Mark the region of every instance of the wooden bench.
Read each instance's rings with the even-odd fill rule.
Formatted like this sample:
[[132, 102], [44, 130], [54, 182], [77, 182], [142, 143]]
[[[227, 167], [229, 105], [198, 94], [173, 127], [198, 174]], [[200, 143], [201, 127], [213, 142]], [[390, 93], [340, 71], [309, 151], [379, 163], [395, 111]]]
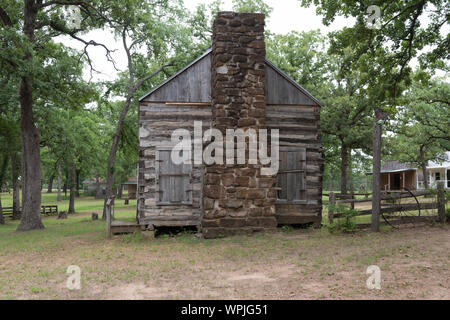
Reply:
[[13, 208], [11, 207], [3, 207], [2, 210], [3, 216], [12, 216], [13, 212]]
[[[58, 213], [58, 206], [56, 205], [46, 205], [42, 206], [41, 207], [41, 214], [44, 215], [48, 216], [51, 215], [57, 215]], [[8, 216], [12, 217], [13, 213], [13, 207], [2, 207], [2, 212], [4, 217]], [[23, 208], [19, 208], [19, 216], [20, 216], [22, 209]]]
[[41, 209], [41, 214], [44, 215], [57, 215], [58, 213], [58, 206], [56, 205], [49, 205], [47, 206], [42, 206]]

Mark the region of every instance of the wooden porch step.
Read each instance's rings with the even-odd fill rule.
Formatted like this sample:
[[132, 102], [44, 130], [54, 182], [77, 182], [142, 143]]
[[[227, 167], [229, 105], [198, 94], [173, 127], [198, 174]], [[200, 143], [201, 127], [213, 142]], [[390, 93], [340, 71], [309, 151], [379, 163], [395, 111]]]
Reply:
[[112, 234], [116, 234], [133, 233], [141, 231], [141, 227], [138, 223], [134, 222], [118, 221], [116, 220], [111, 222], [111, 232]]

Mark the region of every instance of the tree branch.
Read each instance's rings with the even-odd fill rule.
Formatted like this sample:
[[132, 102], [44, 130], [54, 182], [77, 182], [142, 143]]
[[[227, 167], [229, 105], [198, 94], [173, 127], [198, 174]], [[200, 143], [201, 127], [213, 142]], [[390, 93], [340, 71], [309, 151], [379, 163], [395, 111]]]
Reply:
[[11, 27], [13, 25], [11, 19], [4, 9], [1, 6], [0, 9], [0, 17], [4, 25], [7, 26]]
[[137, 91], [142, 84], [146, 81], [152, 78], [161, 72], [166, 68], [173, 65], [173, 63], [171, 62], [161, 67], [151, 74], [138, 80], [134, 86], [133, 88], [135, 92], [136, 91]]

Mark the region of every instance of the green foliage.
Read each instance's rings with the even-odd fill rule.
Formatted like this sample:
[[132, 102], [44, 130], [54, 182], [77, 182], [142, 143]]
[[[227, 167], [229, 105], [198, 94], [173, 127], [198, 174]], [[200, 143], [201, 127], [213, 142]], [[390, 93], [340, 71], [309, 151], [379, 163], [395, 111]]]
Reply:
[[265, 14], [267, 20], [269, 17], [273, 10], [273, 8], [271, 7], [262, 0], [233, 0], [233, 10], [237, 12], [257, 13], [261, 13]]
[[398, 114], [390, 129], [397, 134], [387, 139], [390, 147], [390, 158], [406, 162], [411, 162], [419, 166], [426, 165], [429, 160], [438, 160], [443, 159], [446, 151], [450, 149], [450, 132], [448, 129], [450, 126], [450, 84], [444, 80], [439, 78], [423, 79], [422, 75], [424, 72], [419, 70], [415, 74], [415, 79], [411, 86], [403, 97], [403, 105], [400, 109]]
[[341, 213], [342, 217], [335, 219], [334, 220], [332, 225], [328, 225], [328, 228], [331, 233], [342, 232], [352, 232], [356, 229], [356, 225], [355, 218], [358, 214], [358, 210], [348, 208], [348, 207], [341, 204], [336, 205], [329, 205], [328, 210], [333, 210], [334, 212]]
[[[410, 70], [409, 62], [417, 56], [423, 68], [441, 65], [440, 61], [448, 58], [448, 50], [449, 34], [444, 31], [448, 26], [449, 5], [447, 0], [431, 1], [384, 1], [380, 0], [348, 1], [326, 0], [300, 0], [303, 6], [315, 5], [318, 14], [322, 15], [324, 24], [328, 25], [332, 23], [337, 16], [353, 17], [354, 24], [333, 34], [331, 44], [332, 51], [338, 52], [350, 47], [355, 50], [350, 60], [351, 66], [367, 73], [369, 85], [366, 91], [374, 101], [379, 101], [381, 106], [392, 103], [401, 93], [409, 82]], [[370, 5], [377, 5], [381, 10], [378, 28], [369, 28], [366, 20], [369, 16], [367, 10]], [[429, 23], [421, 23], [421, 19], [427, 19]]]
[[328, 78], [330, 74], [325, 45], [326, 39], [322, 36], [318, 30], [306, 32], [291, 32], [285, 35], [269, 35], [266, 40], [267, 46], [267, 58], [291, 77], [298, 83], [318, 98], [321, 99], [325, 98], [324, 94], [326, 91], [325, 87], [329, 85]]

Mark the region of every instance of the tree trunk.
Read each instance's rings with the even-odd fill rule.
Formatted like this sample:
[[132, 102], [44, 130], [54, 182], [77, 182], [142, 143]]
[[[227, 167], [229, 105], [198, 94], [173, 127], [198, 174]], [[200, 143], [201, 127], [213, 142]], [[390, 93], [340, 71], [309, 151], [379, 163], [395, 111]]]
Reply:
[[349, 190], [352, 195], [354, 192], [354, 187], [353, 174], [352, 169], [353, 171], [352, 158], [351, 153], [351, 149], [349, 149], [348, 152], [348, 172]]
[[75, 197], [76, 179], [76, 166], [75, 161], [73, 161], [72, 166], [71, 175], [70, 194], [69, 208], [68, 213], [75, 213], [75, 209], [74, 205]]
[[[349, 185], [350, 193], [352, 197], [350, 198], [354, 199], [354, 187], [353, 176], [352, 167], [353, 169], [352, 160], [351, 149], [349, 149], [348, 154], [348, 171]], [[350, 205], [351, 209], [354, 209], [355, 204], [353, 201]]]
[[80, 195], [80, 180], [81, 170], [79, 169], [77, 169], [76, 174], [76, 197], [79, 197]]
[[108, 163], [107, 172], [106, 193], [102, 218], [104, 220], [106, 220], [106, 204], [107, 200], [113, 196], [114, 169], [117, 151], [122, 131], [124, 121], [130, 105], [131, 101], [131, 94], [130, 91], [126, 100], [121, 114], [118, 123], [115, 134], [113, 140], [109, 156]]
[[60, 202], [62, 201], [61, 194], [61, 164], [58, 164], [58, 178], [57, 185], [58, 183], [57, 188], [58, 188], [57, 193], [57, 201]]
[[118, 199], [122, 199], [123, 191], [123, 186], [120, 184], [118, 187]]
[[49, 179], [47, 193], [52, 193], [53, 187], [53, 182], [55, 177], [54, 174], [52, 174]]
[[20, 92], [21, 118], [22, 154], [22, 211], [21, 220], [17, 230], [20, 231], [26, 231], [44, 228], [41, 217], [41, 192], [40, 151], [40, 140], [38, 131], [34, 124], [33, 113], [32, 80], [25, 76], [21, 79]]
[[1, 197], [1, 193], [0, 195], [0, 225], [4, 225], [5, 223], [3, 213], [2, 206]]
[[420, 148], [420, 160], [421, 166], [424, 182], [424, 187], [425, 189], [429, 189], [428, 176], [426, 169], [426, 165], [427, 165], [425, 158], [424, 145], [421, 145]]
[[375, 112], [374, 122], [373, 145], [373, 172], [372, 209], [372, 213], [371, 230], [375, 232], [379, 232], [379, 226], [381, 203], [380, 175], [381, 165], [381, 149], [382, 127], [381, 123], [382, 115], [382, 111], [377, 108]]
[[347, 181], [348, 161], [348, 149], [344, 144], [343, 139], [341, 139], [341, 194], [347, 194]]
[[100, 178], [98, 172], [96, 174], [96, 183], [95, 196], [98, 200], [99, 199], [102, 197], [102, 191], [100, 185]]
[[19, 179], [18, 181], [19, 175], [19, 165], [17, 153], [13, 153], [11, 157], [11, 169], [12, 173], [13, 195], [13, 219], [18, 219], [20, 215], [20, 192]]
[[[22, 211], [21, 220], [17, 230], [20, 231], [26, 231], [44, 228], [41, 217], [41, 202], [40, 141], [39, 133], [34, 123], [33, 110], [33, 85], [32, 80], [26, 73], [21, 79], [19, 93], [19, 98], [21, 113], [21, 118], [22, 158]], [[30, 42], [34, 44], [34, 31], [38, 7], [33, 0], [24, 0], [24, 33]], [[31, 63], [32, 59], [32, 53], [27, 51], [24, 58], [26, 62]]]
[[65, 180], [63, 189], [65, 196], [66, 197], [67, 197], [67, 193], [69, 178], [69, 173], [66, 167], [65, 174]]
[[8, 163], [9, 160], [7, 156], [5, 155], [2, 160], [0, 168], [0, 224], [4, 224], [4, 218], [2, 208], [1, 196], [1, 192], [3, 184], [5, 174]]
[[0, 193], [2, 189], [5, 176], [7, 167], [8, 165], [9, 158], [6, 155], [2, 157], [2, 160], [0, 164]]

